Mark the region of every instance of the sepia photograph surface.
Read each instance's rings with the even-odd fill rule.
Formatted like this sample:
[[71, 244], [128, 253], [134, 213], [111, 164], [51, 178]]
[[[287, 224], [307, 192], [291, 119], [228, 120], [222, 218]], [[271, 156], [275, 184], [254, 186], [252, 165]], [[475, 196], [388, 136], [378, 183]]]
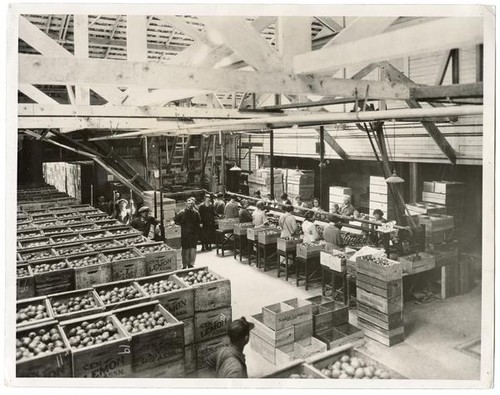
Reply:
[[484, 388], [493, 386], [494, 320], [495, 9], [491, 6], [260, 5], [60, 4], [12, 4], [8, 12], [6, 161], [10, 176], [6, 188], [6, 306], [5, 379], [8, 386], [39, 387], [73, 386], [291, 388]]

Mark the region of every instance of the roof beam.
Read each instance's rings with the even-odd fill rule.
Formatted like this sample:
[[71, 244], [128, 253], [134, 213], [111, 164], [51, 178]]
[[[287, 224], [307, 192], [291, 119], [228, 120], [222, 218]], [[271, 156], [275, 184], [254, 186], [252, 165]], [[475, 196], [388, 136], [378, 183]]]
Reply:
[[375, 81], [325, 78], [314, 78], [310, 76], [298, 76], [282, 73], [241, 71], [241, 70], [207, 69], [167, 65], [149, 62], [130, 62], [113, 60], [64, 58], [50, 58], [38, 55], [19, 55], [19, 81], [23, 83], [56, 85], [81, 84], [96, 86], [107, 85], [125, 87], [138, 86], [150, 88], [159, 88], [218, 91], [232, 92], [237, 91], [283, 94], [304, 94], [331, 95], [364, 98], [365, 92], [369, 92], [367, 98], [382, 99], [410, 99], [410, 88], [404, 84]]
[[18, 86], [18, 90], [31, 99], [40, 104], [45, 104], [60, 105], [57, 101], [40, 90], [31, 84], [19, 83]]
[[283, 70], [282, 61], [278, 53], [256, 29], [242, 17], [228, 16], [207, 16], [201, 18], [212, 37], [212, 41], [218, 44], [225, 44], [241, 57], [246, 63], [258, 71], [271, 72], [277, 72]]
[[[146, 15], [127, 15], [126, 24], [127, 59], [129, 61], [148, 62], [147, 34], [147, 27], [148, 23]], [[133, 103], [134, 97], [141, 96], [148, 94], [147, 88], [137, 87], [132, 87], [127, 90], [127, 92]]]
[[[346, 153], [343, 149], [337, 142], [335, 138], [330, 135], [328, 131], [325, 130], [324, 137], [325, 142], [330, 146], [339, 157], [343, 160], [347, 160], [348, 158], [347, 154]], [[320, 131], [319, 128], [315, 128], [315, 129], [319, 135]]]
[[277, 46], [282, 58], [283, 68], [286, 72], [292, 72], [293, 60], [294, 56], [303, 53], [307, 53], [312, 50], [311, 29], [312, 17], [298, 17], [280, 16], [278, 19], [276, 31], [276, 38]]
[[[89, 30], [88, 15], [80, 14], [74, 14], [74, 56], [78, 58], [88, 58], [89, 54]], [[90, 92], [88, 87], [77, 86], [75, 88], [75, 104], [86, 105], [90, 104]]]
[[455, 17], [440, 19], [387, 32], [370, 36], [354, 41], [345, 42], [305, 54], [295, 56], [293, 70], [298, 74], [323, 73], [338, 69], [346, 66], [386, 60], [410, 55], [414, 55], [449, 49], [466, 45], [474, 45], [483, 42], [483, 27], [482, 18], [462, 18]]
[[328, 28], [330, 30], [335, 33], [337, 33], [343, 29], [343, 26], [336, 22], [336, 21], [329, 17], [315, 17], [317, 16], [313, 17], [324, 26]]
[[[74, 59], [74, 56], [68, 51], [53, 40], [25, 18], [25, 17], [19, 15], [19, 38], [25, 42], [43, 55], [50, 56], [54, 56], [66, 59]], [[96, 93], [112, 104], [120, 104], [125, 96], [119, 89], [112, 87], [91, 87]]]

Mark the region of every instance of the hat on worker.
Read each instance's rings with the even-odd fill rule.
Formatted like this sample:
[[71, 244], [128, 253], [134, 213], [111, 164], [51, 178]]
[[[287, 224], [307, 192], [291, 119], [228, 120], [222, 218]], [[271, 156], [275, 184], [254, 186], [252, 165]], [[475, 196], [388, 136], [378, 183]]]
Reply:
[[240, 319], [232, 321], [228, 328], [228, 335], [231, 341], [234, 342], [245, 337], [249, 335], [250, 331], [254, 328], [254, 324], [247, 321], [245, 317], [238, 318]]
[[145, 206], [144, 206], [142, 207], [138, 210], [139, 215], [140, 214], [144, 212], [149, 211], [150, 211], [149, 207]]
[[117, 202], [117, 204], [119, 204], [123, 202], [127, 204], [128, 204], [128, 201], [127, 200], [122, 198], [123, 199], [119, 199]]

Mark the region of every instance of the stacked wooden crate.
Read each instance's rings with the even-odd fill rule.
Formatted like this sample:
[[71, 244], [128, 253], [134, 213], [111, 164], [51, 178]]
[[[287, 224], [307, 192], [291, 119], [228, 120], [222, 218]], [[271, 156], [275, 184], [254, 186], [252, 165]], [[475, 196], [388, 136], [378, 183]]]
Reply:
[[[164, 223], [166, 227], [175, 216], [176, 208], [176, 202], [174, 199], [168, 198], [165, 192], [161, 198], [161, 193], [158, 191], [144, 191], [144, 205], [150, 208], [151, 212], [151, 215], [155, 215], [156, 211], [156, 218], [160, 220], [160, 211], [163, 207], [163, 211]], [[156, 206], [155, 203], [155, 193], [156, 195]], [[159, 200], [162, 198], [162, 201]]]
[[311, 355], [319, 352], [326, 351], [326, 344], [313, 337], [313, 315], [312, 317], [313, 304], [305, 300], [296, 298], [267, 306], [262, 308], [262, 312], [251, 317], [252, 321], [256, 327], [251, 331], [250, 342], [250, 346], [267, 360], [272, 363], [278, 365], [286, 364], [295, 359], [305, 358]]
[[453, 216], [455, 225], [459, 225], [463, 224], [464, 218], [465, 203], [464, 200], [464, 184], [459, 182], [441, 181], [430, 181], [423, 184], [422, 201], [441, 205], [446, 207], [446, 214]]
[[373, 212], [376, 209], [382, 210], [384, 214], [384, 218], [388, 220], [395, 220], [395, 203], [390, 192], [389, 187], [384, 178], [385, 177], [370, 176], [369, 197], [369, 212], [371, 216]]
[[403, 301], [402, 282], [402, 268], [401, 263], [383, 257], [363, 256], [357, 258], [357, 275], [356, 279], [358, 308], [358, 324], [363, 330], [365, 335], [387, 346], [395, 345], [404, 341]]
[[454, 222], [454, 217], [448, 215], [440, 214], [434, 214], [430, 215], [417, 215], [418, 225], [425, 227], [425, 232], [426, 244], [431, 243], [437, 243], [444, 242], [452, 240], [453, 236]]
[[208, 368], [206, 362], [208, 357], [219, 347], [228, 342], [227, 333], [227, 329], [232, 320], [231, 295], [230, 281], [213, 272], [206, 267], [179, 271], [174, 274], [181, 282], [185, 287], [193, 289], [193, 301], [192, 336], [193, 340], [190, 345], [186, 347], [186, 371], [191, 372], [195, 370], [201, 371]]
[[314, 194], [314, 171], [310, 170], [296, 170], [288, 169], [286, 175], [286, 191], [288, 195], [289, 199], [294, 199], [298, 196], [301, 196], [302, 200], [308, 202], [313, 200]]
[[329, 193], [329, 207], [331, 212], [333, 207], [336, 203], [339, 207], [343, 204], [344, 200], [344, 196], [347, 195], [351, 196], [352, 192], [351, 188], [339, 186], [330, 186]]
[[266, 168], [255, 170], [254, 174], [249, 175], [248, 178], [249, 193], [252, 197], [256, 191], [260, 191], [263, 198], [266, 194], [271, 193], [271, 184], [274, 184], [274, 197], [278, 198], [284, 193], [283, 176], [282, 170], [278, 169], [274, 169], [274, 175], [272, 181], [271, 178], [270, 169]]

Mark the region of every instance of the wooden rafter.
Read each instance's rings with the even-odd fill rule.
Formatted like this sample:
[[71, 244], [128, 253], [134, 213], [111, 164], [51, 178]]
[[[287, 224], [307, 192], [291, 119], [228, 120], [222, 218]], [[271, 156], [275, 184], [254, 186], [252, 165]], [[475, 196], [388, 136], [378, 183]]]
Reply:
[[[380, 61], [407, 56], [433, 52], [468, 45], [475, 45], [483, 42], [483, 23], [481, 18], [468, 18], [464, 24], [464, 18], [457, 18], [451, 17], [432, 21], [370, 36], [354, 41], [340, 43], [305, 54], [294, 56], [294, 70], [297, 74], [320, 73], [329, 72], [349, 65]], [[334, 40], [339, 40], [340, 33]]]
[[[328, 131], [325, 131], [324, 136], [324, 140], [334, 151], [342, 160], [347, 160], [348, 158], [347, 154], [346, 153], [343, 149], [338, 143], [334, 137], [330, 135]], [[315, 129], [319, 135], [320, 130], [319, 128], [315, 128]]]
[[59, 103], [54, 99], [43, 92], [41, 90], [30, 84], [19, 83], [18, 90], [31, 99], [40, 104], [59, 105]]
[[336, 22], [336, 21], [329, 17], [315, 17], [317, 16], [313, 17], [324, 26], [330, 30], [334, 33], [338, 33], [339, 32], [343, 29], [343, 26]]

